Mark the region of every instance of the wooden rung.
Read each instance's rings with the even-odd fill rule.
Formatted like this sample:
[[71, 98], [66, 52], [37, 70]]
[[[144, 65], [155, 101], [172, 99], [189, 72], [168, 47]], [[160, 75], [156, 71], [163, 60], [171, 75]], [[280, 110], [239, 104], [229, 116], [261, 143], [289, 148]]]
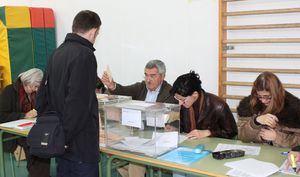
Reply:
[[300, 43], [300, 38], [266, 38], [262, 39], [235, 39], [225, 40], [222, 42], [226, 44], [243, 43]]
[[224, 2], [228, 2], [241, 1], [246, 1], [244, 0], [223, 0]]
[[240, 100], [244, 98], [246, 96], [236, 95], [223, 95], [222, 97], [226, 99], [231, 99]]
[[235, 108], [230, 108], [231, 112], [233, 113], [237, 113], [237, 109]]
[[254, 83], [248, 82], [243, 82], [229, 81], [224, 81], [223, 83], [224, 85], [235, 86], [252, 86], [253, 84]]
[[[251, 86], [254, 84], [251, 82], [242, 82], [230, 81], [226, 81], [222, 83], [225, 85], [234, 86]], [[284, 88], [291, 88], [300, 89], [300, 84], [283, 84]]]
[[300, 54], [223, 54], [223, 57], [228, 58], [300, 58]]
[[256, 72], [260, 73], [266, 71], [272, 72], [275, 73], [293, 74], [300, 74], [300, 69], [278, 69], [262, 68], [235, 68], [229, 67], [225, 67], [224, 66], [223, 71], [236, 72]]
[[250, 15], [256, 15], [267, 14], [271, 14], [288, 13], [295, 13], [300, 12], [300, 8], [287, 8], [285, 9], [278, 9], [264, 10], [260, 10], [244, 11], [227, 12], [224, 13], [224, 16], [233, 16]]
[[248, 25], [232, 26], [224, 26], [224, 29], [227, 30], [240, 30], [257, 29], [268, 29], [285, 28], [300, 28], [300, 23], [293, 23], [289, 24], [272, 24], [256, 25]]

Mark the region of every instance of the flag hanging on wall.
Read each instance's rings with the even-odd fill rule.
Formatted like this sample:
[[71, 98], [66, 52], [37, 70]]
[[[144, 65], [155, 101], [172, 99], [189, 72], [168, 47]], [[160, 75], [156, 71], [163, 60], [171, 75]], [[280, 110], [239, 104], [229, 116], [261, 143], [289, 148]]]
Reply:
[[0, 8], [0, 66], [2, 66], [3, 74], [3, 85], [5, 86], [12, 83], [17, 78], [18, 74], [34, 67], [44, 70], [47, 62], [47, 60], [56, 47], [55, 26], [54, 14], [52, 9], [48, 8], [35, 8], [19, 6], [4, 6]]

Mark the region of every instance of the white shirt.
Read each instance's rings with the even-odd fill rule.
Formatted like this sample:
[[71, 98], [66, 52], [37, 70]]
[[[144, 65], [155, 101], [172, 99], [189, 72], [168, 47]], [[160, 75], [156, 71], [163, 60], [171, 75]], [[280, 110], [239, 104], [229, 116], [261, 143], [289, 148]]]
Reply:
[[150, 102], [156, 102], [158, 96], [162, 83], [153, 91], [150, 91], [147, 87], [147, 94], [145, 100], [145, 101]]

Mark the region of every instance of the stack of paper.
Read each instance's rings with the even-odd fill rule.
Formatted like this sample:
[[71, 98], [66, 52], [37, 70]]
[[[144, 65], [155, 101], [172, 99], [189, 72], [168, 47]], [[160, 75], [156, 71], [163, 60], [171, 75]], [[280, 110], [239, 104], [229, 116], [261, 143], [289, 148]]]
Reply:
[[111, 145], [112, 148], [134, 152], [141, 153], [151, 157], [160, 155], [169, 151], [177, 147], [178, 141], [178, 132], [168, 132], [160, 133], [156, 132], [158, 133], [152, 135], [152, 139], [148, 139], [137, 137], [138, 136], [132, 137], [125, 137], [119, 142], [113, 145]]
[[277, 172], [279, 169], [277, 166], [271, 163], [261, 161], [251, 158], [247, 158], [249, 159], [245, 159], [232, 162], [228, 162], [224, 164], [226, 166], [232, 168], [231, 170], [227, 172], [227, 175], [231, 176], [244, 177], [265, 177], [273, 174]]

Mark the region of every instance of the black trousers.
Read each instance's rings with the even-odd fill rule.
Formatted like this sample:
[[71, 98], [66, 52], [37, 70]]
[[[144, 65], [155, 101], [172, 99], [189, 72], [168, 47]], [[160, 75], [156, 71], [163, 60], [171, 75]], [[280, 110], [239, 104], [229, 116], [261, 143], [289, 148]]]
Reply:
[[19, 138], [16, 143], [22, 147], [23, 147], [25, 154], [27, 162], [27, 168], [29, 175], [29, 177], [49, 177], [50, 175], [50, 159], [40, 158], [29, 154], [29, 148], [26, 142], [26, 138]]

